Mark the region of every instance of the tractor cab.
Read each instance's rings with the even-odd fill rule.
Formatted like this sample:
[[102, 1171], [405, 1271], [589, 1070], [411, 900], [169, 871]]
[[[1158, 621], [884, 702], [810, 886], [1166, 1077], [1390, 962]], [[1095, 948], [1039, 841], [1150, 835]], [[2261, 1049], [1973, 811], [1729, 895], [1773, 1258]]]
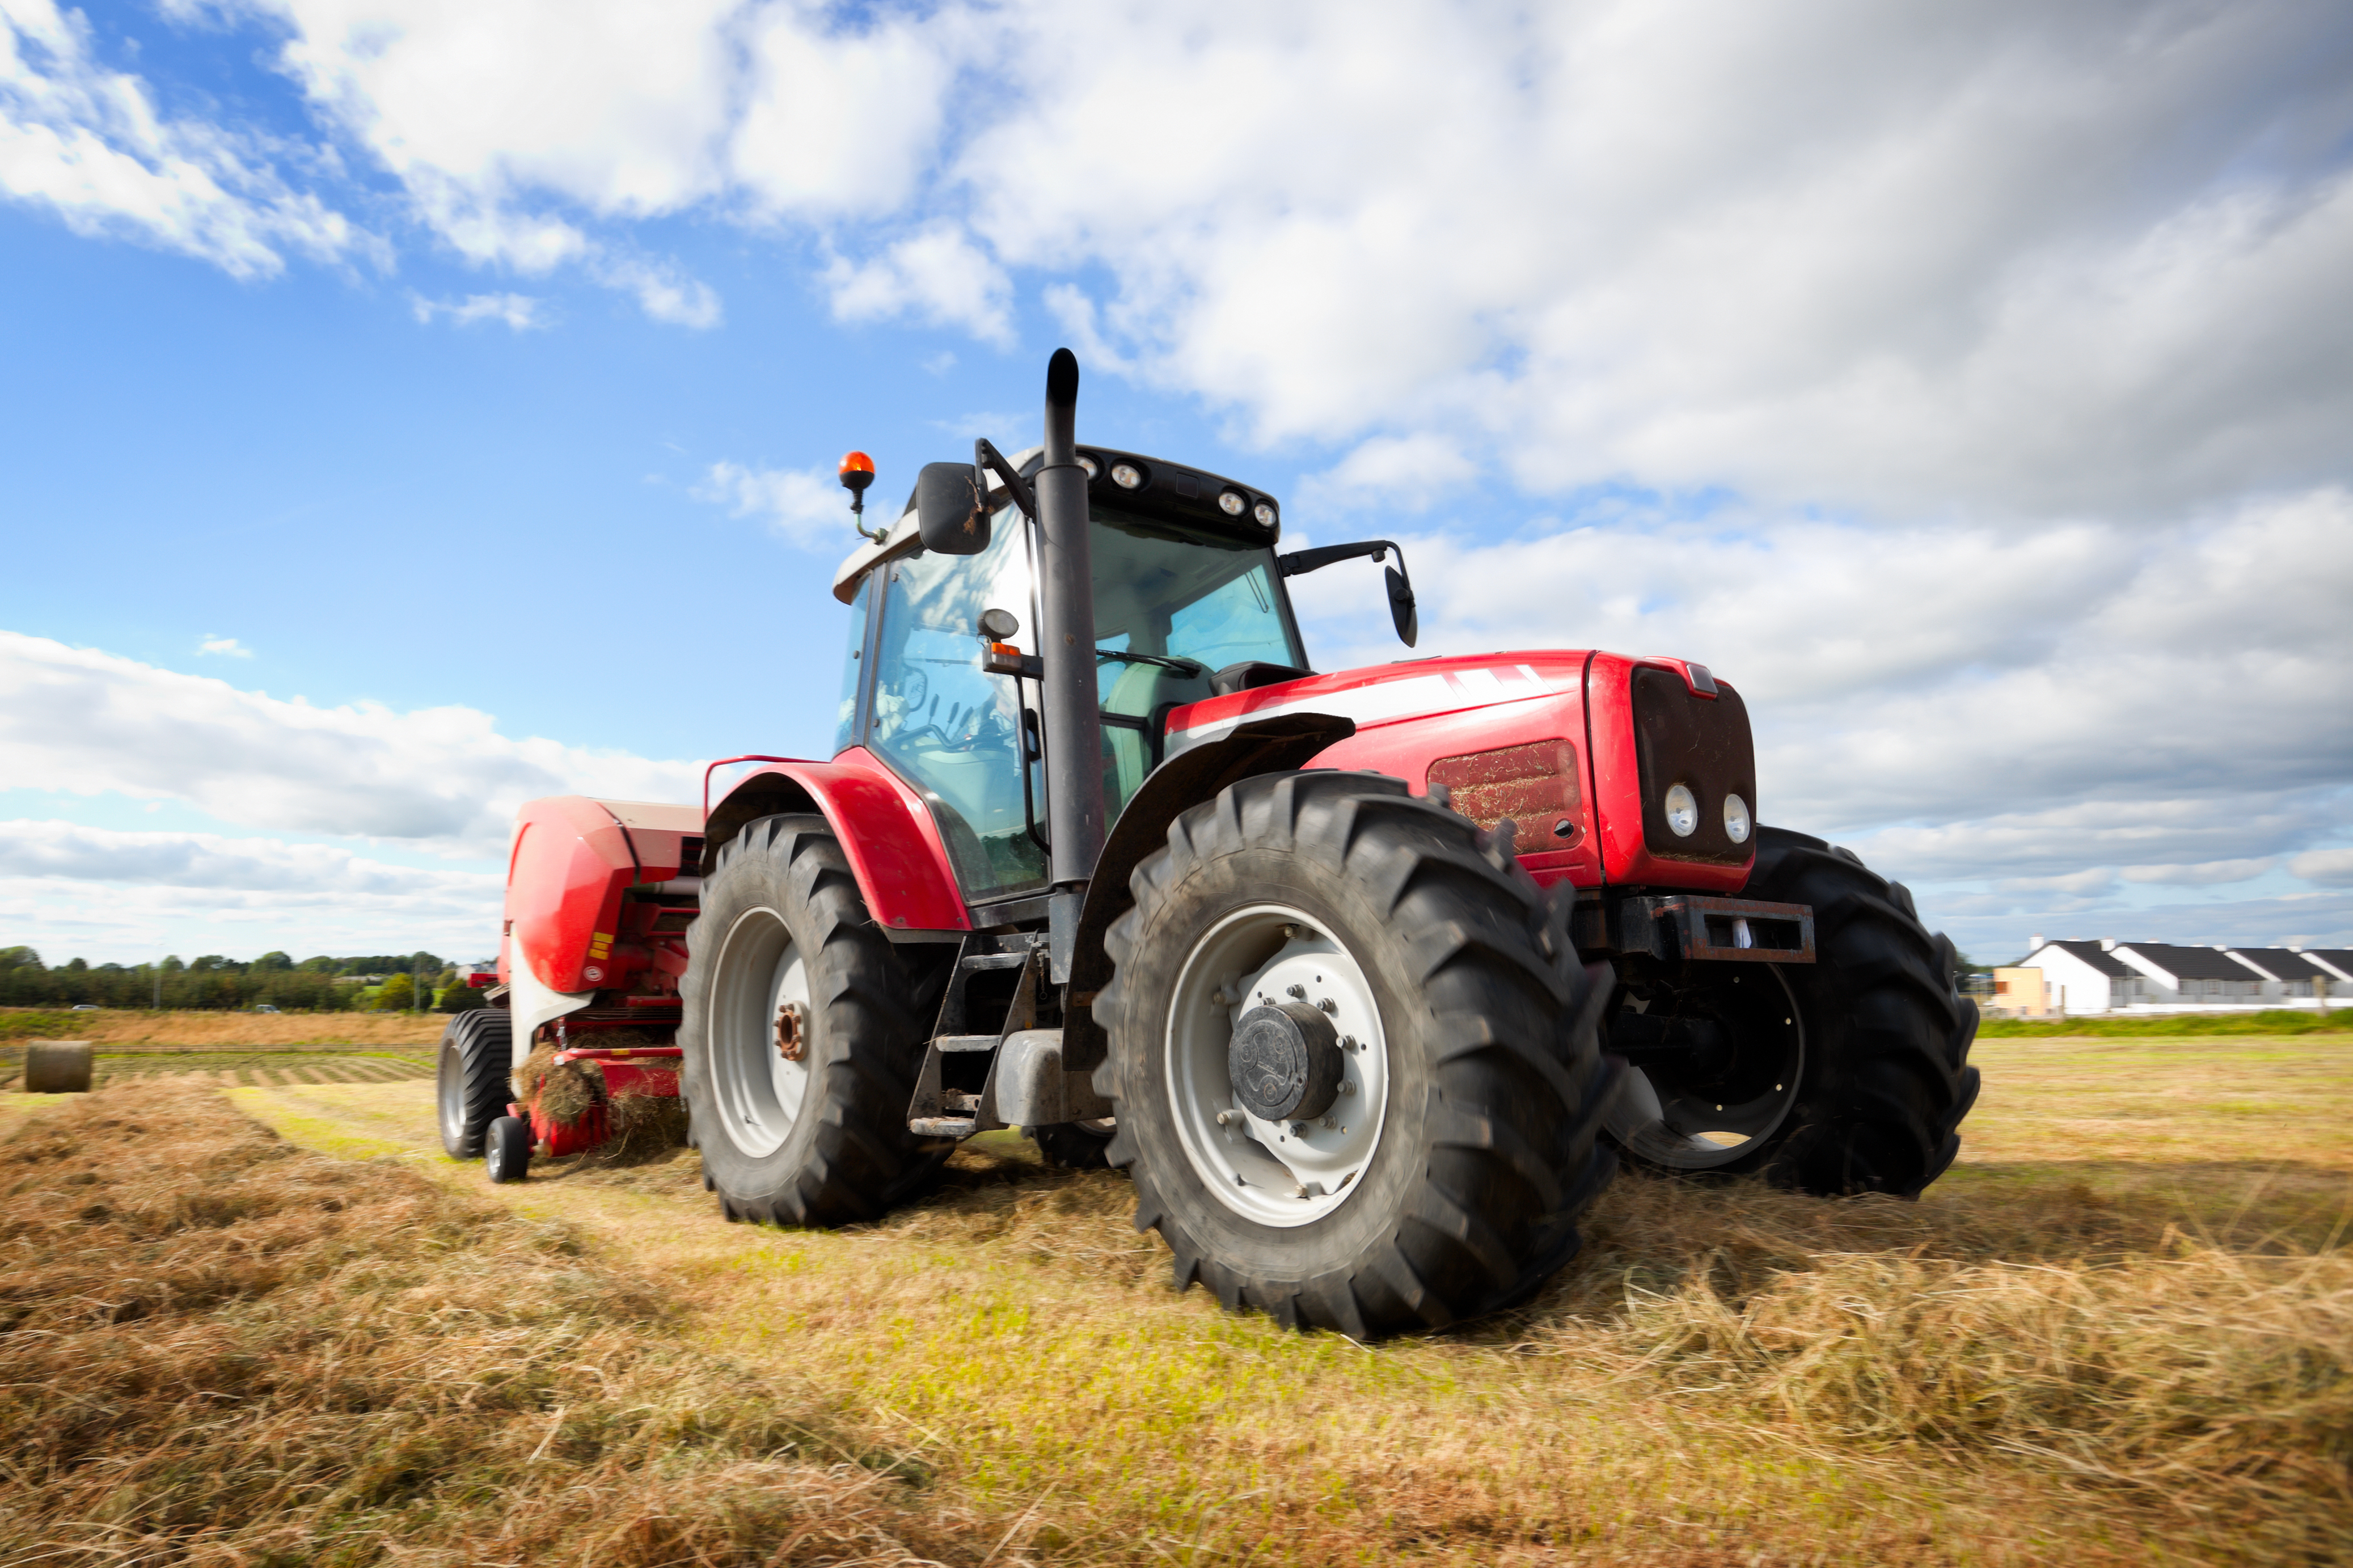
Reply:
[[[975, 904], [1035, 894], [1049, 883], [1037, 525], [1001, 484], [989, 489], [987, 544], [971, 555], [924, 549], [913, 497], [900, 521], [846, 562], [836, 588], [853, 610], [834, 752], [863, 746], [923, 797], [937, 822], [965, 899]], [[1304, 650], [1285, 587], [1275, 500], [1236, 482], [1139, 455], [1090, 448], [1078, 457], [1088, 476], [1088, 543], [1094, 638], [1093, 687], [1100, 724], [1100, 774], [1106, 816], [1113, 821], [1165, 754], [1170, 714], [1214, 696], [1306, 676]], [[1039, 454], [1025, 453], [1015, 473], [1035, 473]]]

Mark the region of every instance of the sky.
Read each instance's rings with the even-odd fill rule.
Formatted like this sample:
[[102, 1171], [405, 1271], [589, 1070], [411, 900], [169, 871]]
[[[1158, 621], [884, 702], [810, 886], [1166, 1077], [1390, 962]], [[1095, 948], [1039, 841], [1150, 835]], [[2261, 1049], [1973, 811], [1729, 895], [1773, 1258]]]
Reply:
[[[168, 0], [88, 7], [0, 1], [0, 944], [129, 963], [166, 953], [494, 952], [504, 847], [515, 805], [547, 793], [694, 801], [711, 758], [827, 752], [847, 616], [828, 585], [854, 539], [833, 465], [850, 447], [872, 453], [887, 512], [923, 462], [1035, 442], [1047, 354], [1067, 343], [1082, 361], [1082, 437], [1224, 472], [1283, 498], [1286, 545], [1394, 537], [1413, 563], [1425, 654], [1588, 646], [1699, 659], [1745, 693], [1759, 743], [1759, 816], [1853, 847], [1979, 960], [2016, 956], [2032, 935], [2353, 946], [2353, 11], [2296, 0], [1432, 4], [1059, 0], [844, 5], [772, 0]], [[1376, 572], [1333, 569], [1295, 584], [1317, 668], [1398, 658]]]

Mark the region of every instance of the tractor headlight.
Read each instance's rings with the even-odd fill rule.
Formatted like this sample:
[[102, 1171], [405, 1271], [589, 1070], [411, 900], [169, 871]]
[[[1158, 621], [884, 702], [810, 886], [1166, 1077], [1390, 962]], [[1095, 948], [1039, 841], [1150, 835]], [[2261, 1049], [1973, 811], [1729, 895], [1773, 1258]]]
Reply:
[[1255, 507], [1253, 515], [1261, 526], [1271, 530], [1276, 526], [1277, 513], [1273, 504], [1261, 500]]
[[1248, 504], [1244, 497], [1237, 492], [1229, 490], [1219, 493], [1218, 502], [1222, 511], [1230, 516], [1239, 517], [1242, 515]]
[[1099, 466], [1093, 458], [1082, 453], [1077, 456], [1077, 461], [1091, 480], [1099, 477]]
[[1752, 823], [1746, 803], [1736, 794], [1731, 794], [1725, 799], [1723, 810], [1724, 824], [1726, 835], [1734, 845], [1745, 844], [1750, 837]]
[[1141, 471], [1134, 465], [1126, 463], [1117, 463], [1112, 468], [1111, 474], [1114, 483], [1125, 489], [1135, 489], [1143, 484], [1144, 477]]
[[1663, 801], [1666, 821], [1671, 830], [1679, 837], [1688, 837], [1695, 832], [1699, 818], [1698, 805], [1693, 792], [1685, 785], [1678, 784], [1667, 789]]

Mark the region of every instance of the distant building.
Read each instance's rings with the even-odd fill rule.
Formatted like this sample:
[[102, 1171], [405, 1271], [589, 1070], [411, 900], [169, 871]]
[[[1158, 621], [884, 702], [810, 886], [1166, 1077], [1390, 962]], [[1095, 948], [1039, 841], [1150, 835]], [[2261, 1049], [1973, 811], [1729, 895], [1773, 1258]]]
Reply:
[[2023, 963], [2042, 971], [2049, 996], [2048, 1008], [2052, 1013], [2085, 1013], [2116, 1011], [2157, 1000], [2147, 974], [2118, 958], [2115, 941], [2057, 941], [2044, 943]]
[[2045, 983], [2043, 969], [2032, 966], [1997, 967], [1992, 973], [1991, 994], [1984, 1005], [1984, 1011], [1999, 1015], [2031, 1017], [2049, 1016], [2053, 1011], [2052, 993]]
[[2232, 956], [2263, 974], [2268, 983], [2264, 996], [2288, 1000], [2315, 997], [2315, 980], [2325, 982], [2330, 995], [2353, 994], [2353, 987], [2341, 977], [2316, 963], [2308, 955], [2286, 948], [2230, 949]]
[[2302, 955], [2330, 973], [2338, 981], [2343, 983], [2343, 988], [2333, 983], [2330, 988], [2330, 995], [2353, 995], [2353, 950], [2340, 949], [2304, 950]]
[[[1995, 969], [1988, 1013], [2030, 1017], [2114, 1013], [2132, 1010], [2250, 1009], [2269, 1006], [2325, 1006], [2327, 999], [2353, 999], [2353, 950], [2236, 949], [2099, 939], [2046, 942], [2038, 934], [2029, 953], [2015, 965]], [[2316, 992], [2315, 980], [2325, 983], [2325, 997]]]
[[2220, 948], [2186, 946], [2154, 942], [2120, 943], [2115, 950], [2118, 956], [2158, 982], [2164, 999], [2179, 1004], [2217, 1003], [2257, 1003], [2263, 997], [2264, 975]]

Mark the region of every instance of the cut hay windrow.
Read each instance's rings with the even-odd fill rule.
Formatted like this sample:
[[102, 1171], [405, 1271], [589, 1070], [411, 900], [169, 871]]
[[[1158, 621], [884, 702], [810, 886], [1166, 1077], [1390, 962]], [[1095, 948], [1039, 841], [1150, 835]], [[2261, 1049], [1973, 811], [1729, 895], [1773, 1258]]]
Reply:
[[683, 1346], [652, 1292], [586, 1259], [566, 1234], [455, 1195], [390, 1163], [343, 1163], [295, 1149], [202, 1090], [133, 1083], [48, 1112], [0, 1145], [0, 1241], [11, 1264], [0, 1285], [0, 1562], [58, 1563], [761, 1563], [977, 1562], [1006, 1526], [923, 1501], [897, 1454], [864, 1447], [823, 1408], [736, 1363]]

